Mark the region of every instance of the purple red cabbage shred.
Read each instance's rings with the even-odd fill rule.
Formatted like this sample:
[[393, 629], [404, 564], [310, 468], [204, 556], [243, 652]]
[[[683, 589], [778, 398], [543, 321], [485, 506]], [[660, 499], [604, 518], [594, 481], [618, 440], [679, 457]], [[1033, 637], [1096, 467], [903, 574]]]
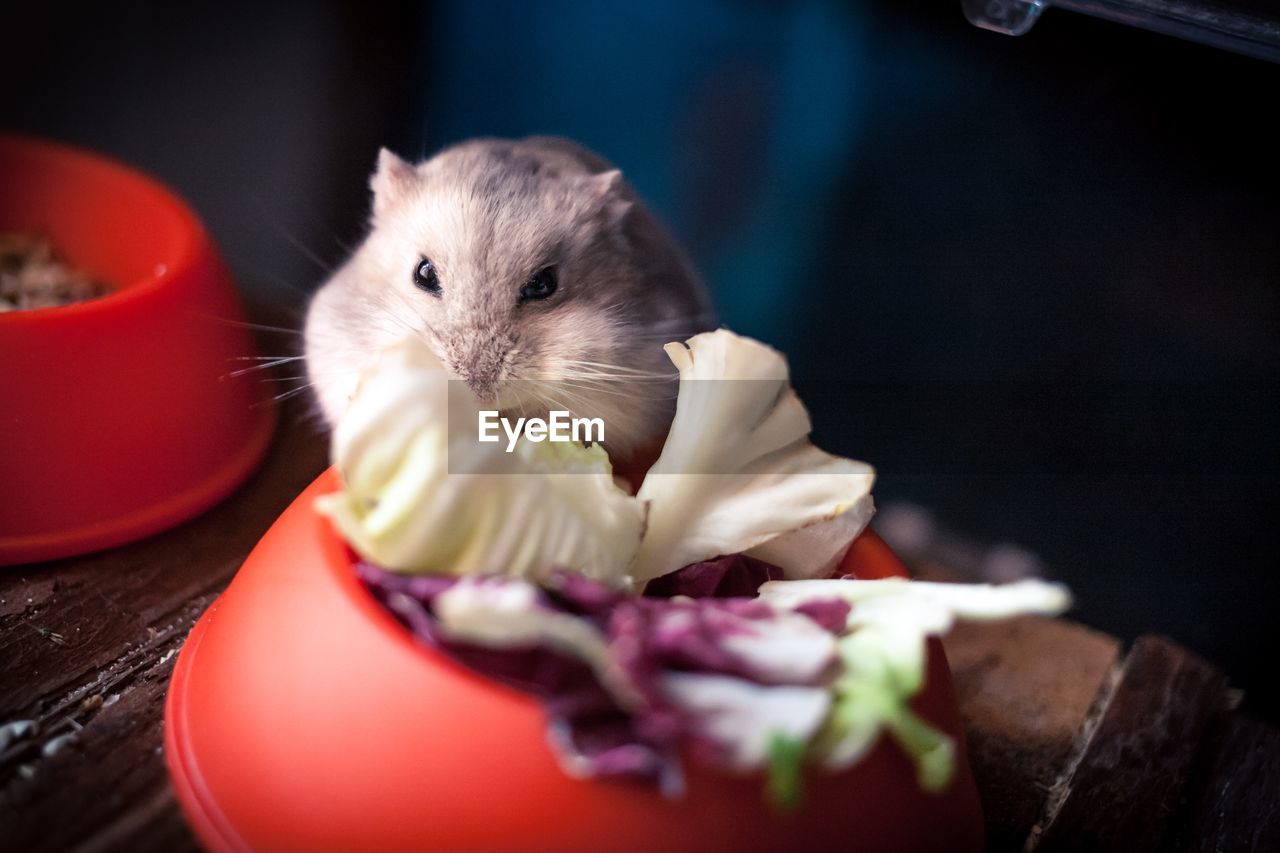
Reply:
[[[583, 775], [649, 780], [668, 793], [679, 793], [682, 778], [677, 753], [681, 745], [689, 746], [694, 755], [714, 756], [715, 746], [699, 742], [683, 714], [664, 699], [657, 680], [664, 671], [724, 674], [759, 682], [749, 665], [726, 650], [718, 641], [723, 632], [775, 615], [769, 606], [753, 598], [760, 584], [784, 576], [776, 566], [742, 555], [729, 555], [696, 563], [650, 582], [643, 597], [628, 595], [569, 572], [557, 573], [541, 587], [539, 605], [589, 621], [606, 637], [611, 655], [643, 698], [641, 708], [624, 709], [601, 683], [590, 666], [574, 656], [548, 646], [502, 649], [457, 642], [443, 635], [431, 613], [435, 598], [461, 580], [455, 577], [401, 575], [361, 561], [355, 569], [367, 588], [419, 641], [440, 650], [472, 670], [539, 699], [547, 710], [552, 741], [565, 761]], [[849, 605], [839, 600], [814, 602], [797, 609], [823, 629], [837, 634], [844, 624]], [[677, 621], [667, 618], [676, 612], [683, 614]]]

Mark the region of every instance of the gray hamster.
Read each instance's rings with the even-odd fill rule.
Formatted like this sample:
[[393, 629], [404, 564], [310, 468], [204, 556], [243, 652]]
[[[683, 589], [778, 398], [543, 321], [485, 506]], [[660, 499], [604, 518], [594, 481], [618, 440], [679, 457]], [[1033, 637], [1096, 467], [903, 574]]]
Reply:
[[645, 452], [663, 438], [674, 408], [676, 373], [661, 347], [716, 325], [705, 289], [683, 252], [610, 162], [571, 141], [547, 136], [521, 140], [477, 139], [457, 144], [414, 166], [383, 148], [372, 180], [373, 206], [368, 237], [314, 296], [307, 313], [304, 338], [307, 373], [325, 419], [333, 425], [349, 401], [359, 377], [384, 347], [407, 335], [418, 335], [451, 371], [483, 400], [509, 413], [544, 416], [551, 408], [605, 420], [605, 447], [614, 457]]

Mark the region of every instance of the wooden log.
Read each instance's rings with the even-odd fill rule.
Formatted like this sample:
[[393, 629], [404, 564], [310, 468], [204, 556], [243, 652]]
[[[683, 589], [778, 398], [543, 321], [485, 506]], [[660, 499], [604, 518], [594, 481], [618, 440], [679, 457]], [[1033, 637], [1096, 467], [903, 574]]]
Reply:
[[1032, 829], [1025, 848], [1029, 851], [1122, 851], [1133, 853], [1158, 850], [1164, 842], [1186, 789], [1208, 725], [1229, 703], [1223, 672], [1175, 644], [1160, 637], [1144, 636], [1136, 641], [1120, 670], [1113, 689], [1101, 691], [1087, 726], [1080, 732], [1072, 761], [1047, 798], [1044, 811]]
[[1082, 728], [1096, 696], [1120, 657], [1120, 643], [1114, 638], [1064, 620], [1029, 617], [1002, 622], [958, 624], [944, 642], [967, 735], [969, 759], [982, 796], [990, 851], [1021, 851], [1029, 829], [1040, 813], [1047, 793], [1064, 770], [1078, 732]]
[[1166, 850], [1205, 853], [1212, 851], [1280, 851], [1280, 731], [1245, 713], [1229, 713], [1217, 718], [1208, 738], [1201, 768], [1177, 836], [1166, 844]]

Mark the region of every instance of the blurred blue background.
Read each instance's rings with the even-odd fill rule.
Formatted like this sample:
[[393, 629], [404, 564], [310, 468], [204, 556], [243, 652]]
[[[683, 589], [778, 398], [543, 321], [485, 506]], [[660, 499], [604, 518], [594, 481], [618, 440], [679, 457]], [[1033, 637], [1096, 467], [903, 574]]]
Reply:
[[1280, 521], [1280, 132], [1274, 119], [1280, 67], [1051, 9], [1028, 36], [1016, 40], [971, 28], [955, 2], [590, 2], [261, 3], [200, 8], [138, 4], [35, 5], [8, 13], [14, 42], [0, 57], [5, 125], [92, 146], [150, 169], [186, 194], [205, 217], [249, 293], [296, 306], [363, 232], [368, 178], [379, 144], [415, 156], [468, 136], [552, 133], [575, 137], [615, 161], [690, 250], [710, 284], [725, 324], [786, 350], [824, 446], [877, 464], [880, 503], [913, 502], [978, 542], [1020, 542], [1078, 590], [1080, 619], [1123, 636], [1163, 631], [1220, 662], [1262, 713], [1280, 719], [1280, 689], [1274, 684]]
[[790, 4], [741, 2], [606, 4], [581, 1], [548, 4], [489, 2], [446, 4], [429, 24], [425, 40], [438, 48], [427, 85], [426, 151], [474, 135], [521, 136], [544, 132], [568, 136], [610, 156], [699, 259], [705, 275], [723, 295], [719, 302], [725, 323], [754, 330], [785, 348], [803, 336], [801, 313], [779, 308], [812, 292], [813, 264], [838, 190], [832, 179], [859, 144], [866, 99], [866, 10], [852, 4], [815, 0]]

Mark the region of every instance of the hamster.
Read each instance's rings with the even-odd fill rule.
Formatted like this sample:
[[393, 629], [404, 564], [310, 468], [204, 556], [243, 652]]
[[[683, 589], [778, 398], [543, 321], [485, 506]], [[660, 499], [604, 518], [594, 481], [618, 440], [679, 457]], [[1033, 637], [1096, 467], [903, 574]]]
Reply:
[[523, 140], [477, 139], [457, 144], [414, 166], [383, 148], [370, 183], [373, 197], [369, 234], [352, 255], [317, 291], [308, 308], [304, 332], [306, 372], [325, 420], [334, 425], [349, 401], [360, 375], [384, 348], [408, 334], [420, 337], [455, 377], [464, 381], [481, 400], [509, 413], [544, 416], [552, 409], [605, 421], [605, 448], [614, 457], [646, 452], [664, 437], [673, 412], [677, 373], [661, 347], [715, 326], [706, 290], [683, 252], [609, 161], [566, 139], [534, 136]]

